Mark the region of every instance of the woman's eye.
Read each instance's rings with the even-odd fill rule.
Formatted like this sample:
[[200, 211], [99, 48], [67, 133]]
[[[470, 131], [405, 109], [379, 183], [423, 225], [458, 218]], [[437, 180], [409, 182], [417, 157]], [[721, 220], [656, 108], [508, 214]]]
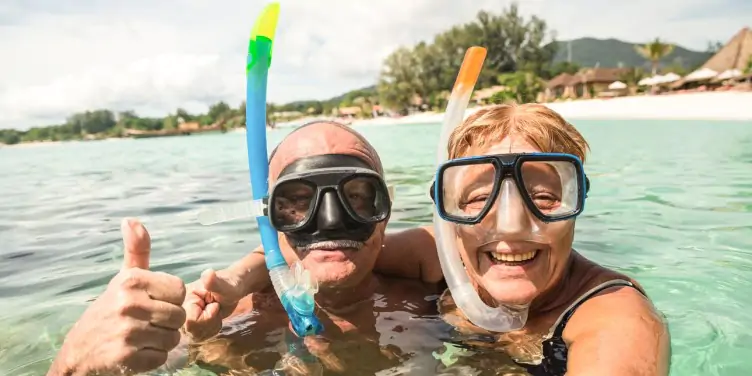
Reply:
[[472, 197], [467, 201], [471, 203], [472, 203], [486, 200], [488, 196], [486, 195], [479, 195], [481, 196], [476, 196]]

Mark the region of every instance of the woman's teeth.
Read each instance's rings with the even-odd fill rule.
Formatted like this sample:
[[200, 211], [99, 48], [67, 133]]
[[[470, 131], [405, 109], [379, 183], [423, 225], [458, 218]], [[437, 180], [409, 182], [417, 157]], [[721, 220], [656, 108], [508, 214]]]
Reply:
[[519, 262], [523, 262], [531, 260], [536, 256], [538, 251], [537, 250], [529, 252], [522, 254], [513, 254], [490, 252], [489, 254], [492, 259], [498, 262], [511, 263]]

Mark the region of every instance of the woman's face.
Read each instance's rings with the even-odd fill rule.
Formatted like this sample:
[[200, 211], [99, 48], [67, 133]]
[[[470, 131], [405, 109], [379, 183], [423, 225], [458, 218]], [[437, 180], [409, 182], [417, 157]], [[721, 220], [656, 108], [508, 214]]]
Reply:
[[[457, 244], [469, 274], [478, 289], [478, 284], [497, 302], [507, 304], [527, 304], [559, 281], [571, 252], [574, 232], [574, 219], [547, 223], [541, 222], [527, 208], [521, 198], [519, 190], [511, 181], [506, 181], [490, 211], [480, 223], [470, 226], [457, 225]], [[495, 154], [541, 152], [522, 137], [511, 135], [499, 142], [484, 148], [472, 148], [468, 151], [467, 156]], [[538, 186], [556, 187], [556, 183], [546, 180], [546, 171], [525, 171], [523, 166], [523, 174], [534, 176]], [[529, 187], [529, 193], [538, 207], [547, 203], [546, 193], [535, 187]], [[540, 190], [536, 197], [531, 196], [536, 189]], [[469, 175], [465, 180], [472, 179]]]

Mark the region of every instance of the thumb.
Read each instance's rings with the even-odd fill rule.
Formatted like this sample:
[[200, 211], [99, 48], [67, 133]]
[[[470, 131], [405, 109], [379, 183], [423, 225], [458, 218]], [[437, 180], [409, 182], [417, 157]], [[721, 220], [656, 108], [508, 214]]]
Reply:
[[221, 303], [234, 303], [242, 297], [241, 287], [238, 279], [231, 277], [223, 273], [219, 274], [212, 269], [208, 269], [201, 273], [201, 280], [203, 285], [207, 292], [211, 293], [215, 299]]
[[151, 242], [149, 234], [145, 227], [136, 219], [126, 218], [121, 223], [121, 230], [124, 246], [124, 257], [122, 269], [134, 268], [149, 269], [149, 261]]

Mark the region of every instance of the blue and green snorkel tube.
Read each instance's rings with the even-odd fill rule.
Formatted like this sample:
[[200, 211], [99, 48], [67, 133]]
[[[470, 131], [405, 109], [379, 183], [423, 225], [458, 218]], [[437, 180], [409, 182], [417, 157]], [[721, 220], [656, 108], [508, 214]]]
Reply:
[[267, 211], [269, 186], [268, 181], [269, 171], [266, 132], [266, 101], [268, 70], [271, 64], [273, 42], [279, 14], [279, 3], [274, 2], [267, 5], [257, 20], [250, 37], [248, 50], [246, 71], [247, 81], [246, 108], [246, 131], [247, 149], [253, 201], [252, 206], [261, 210], [254, 210], [264, 248], [266, 265], [274, 288], [289, 318], [295, 333], [301, 337], [320, 333], [324, 329], [314, 314], [315, 305], [314, 295], [317, 291], [317, 285], [299, 262], [294, 265], [294, 271], [289, 268], [280, 250], [277, 232], [271, 224]]

